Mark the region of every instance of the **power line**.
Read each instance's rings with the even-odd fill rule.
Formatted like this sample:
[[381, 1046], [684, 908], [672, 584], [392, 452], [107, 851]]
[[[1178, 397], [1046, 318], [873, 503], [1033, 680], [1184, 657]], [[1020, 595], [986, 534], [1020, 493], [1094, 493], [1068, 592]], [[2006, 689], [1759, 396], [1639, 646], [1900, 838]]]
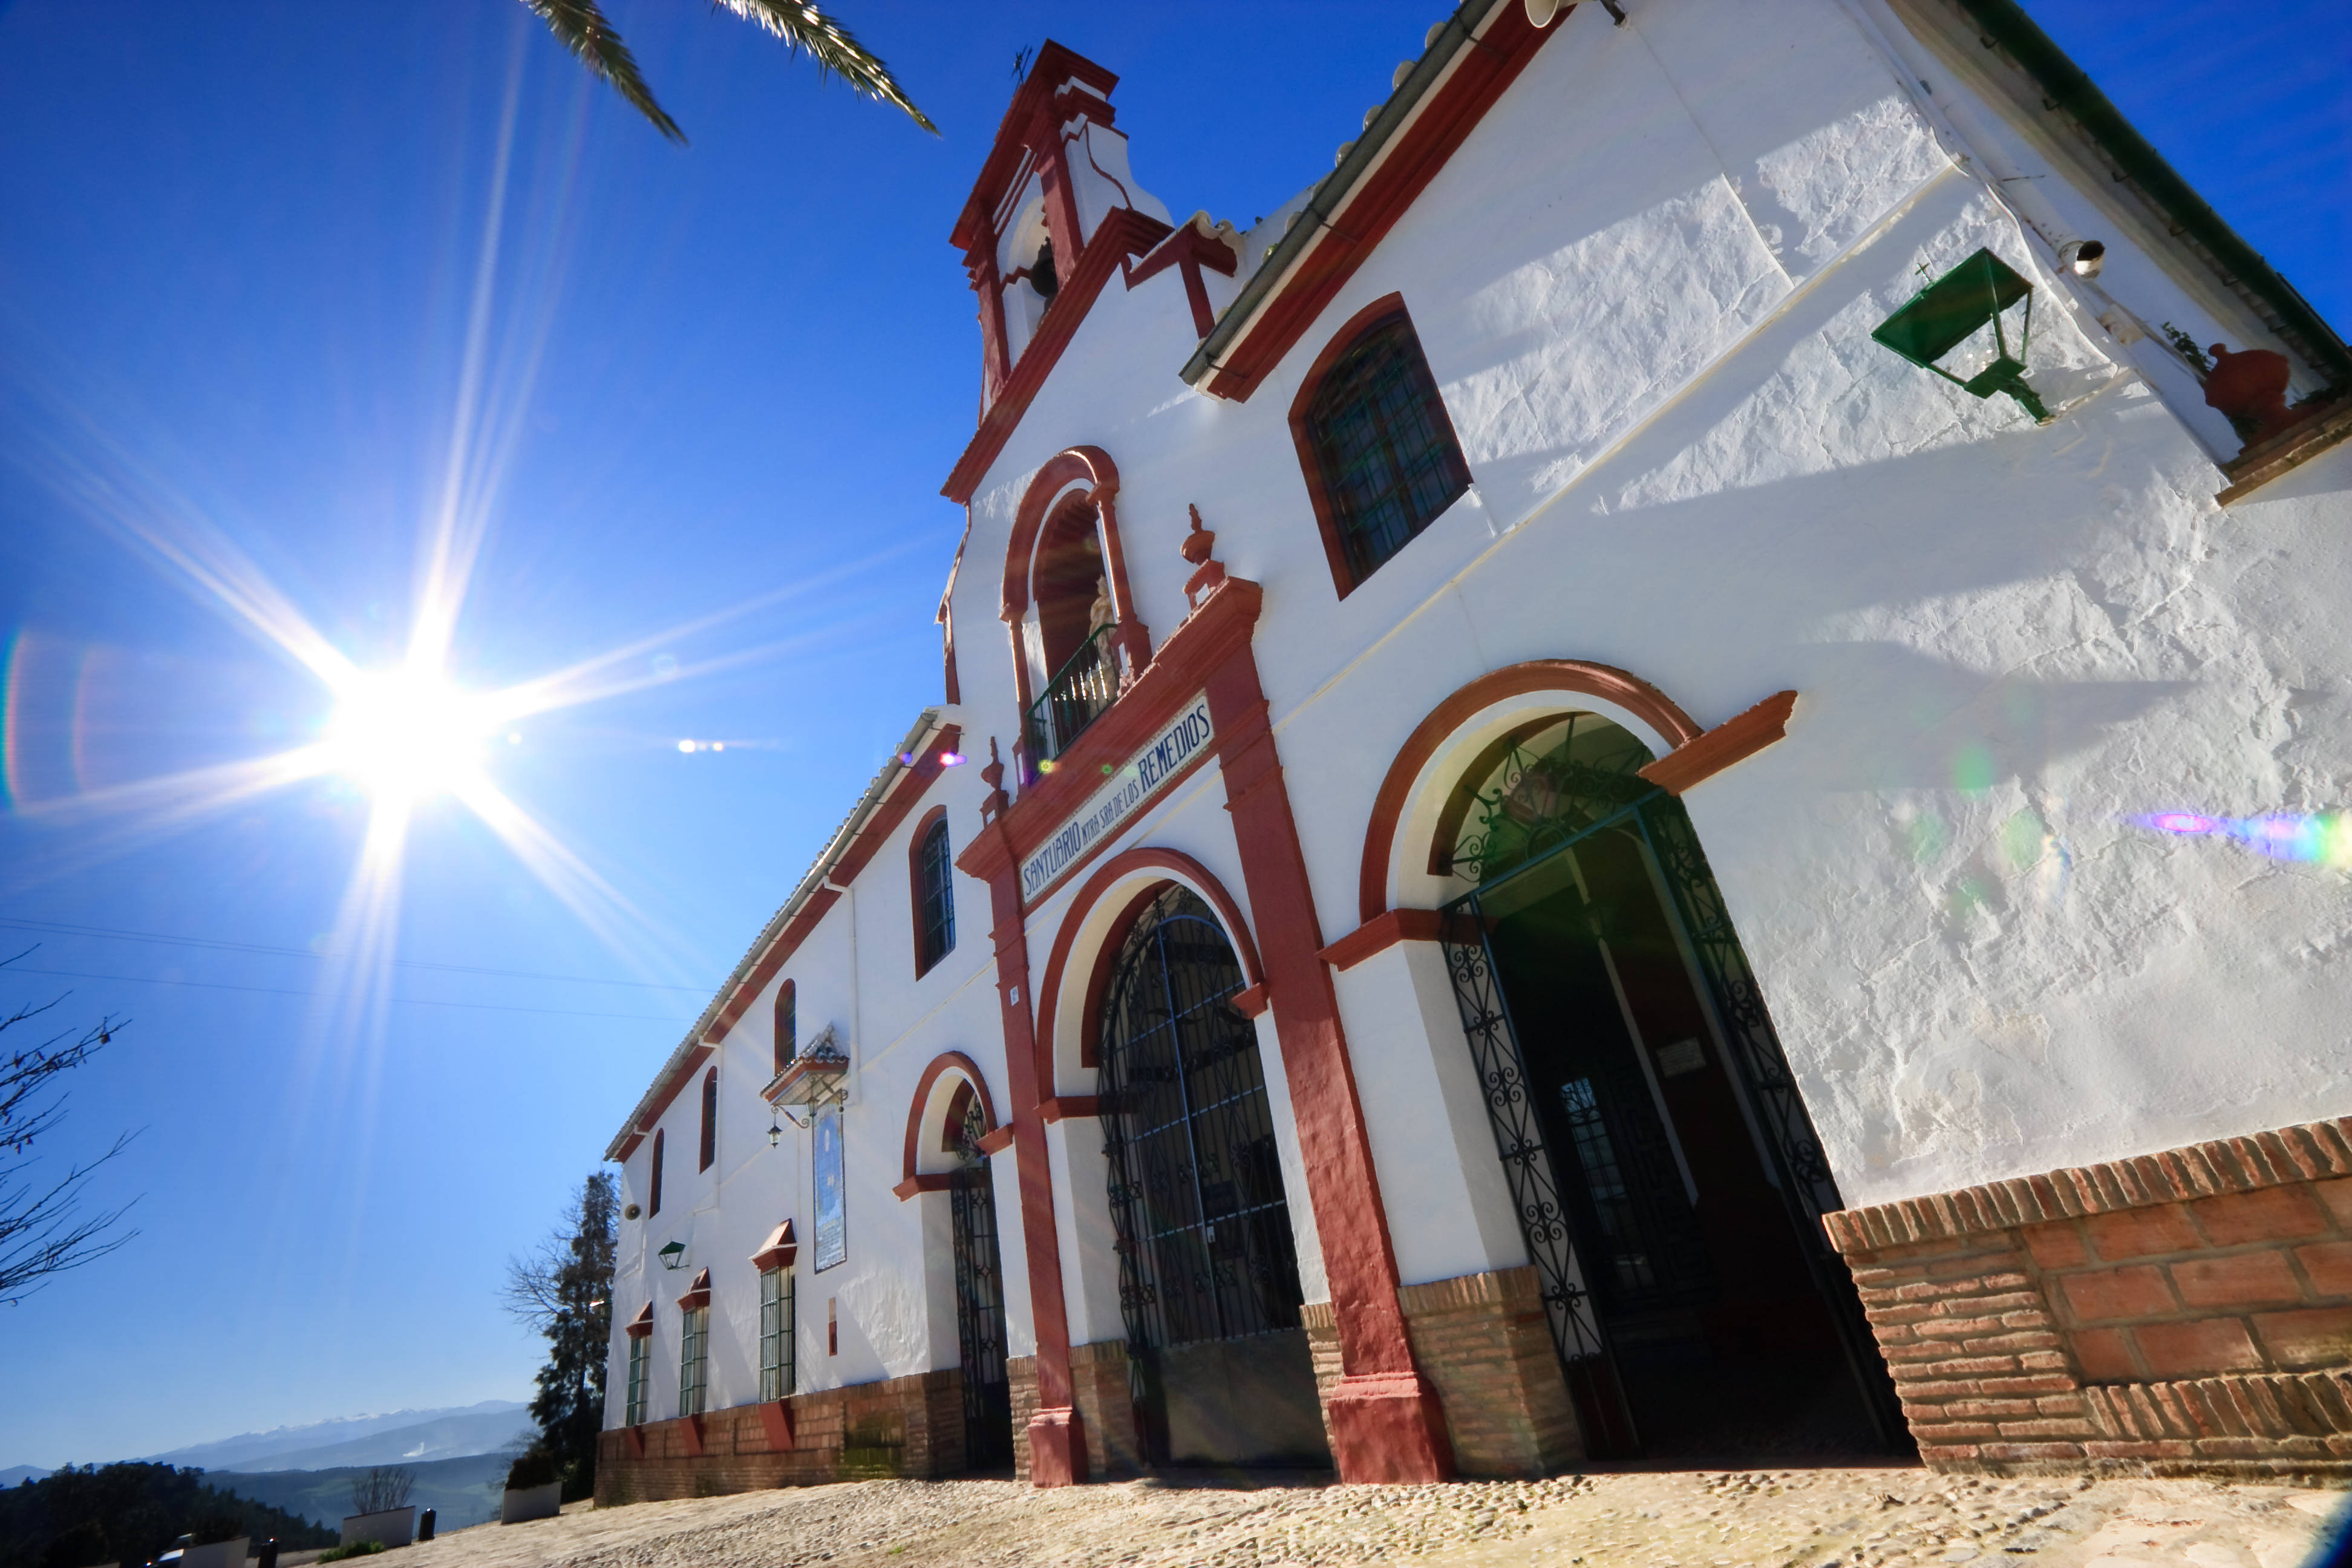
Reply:
[[[173, 936], [54, 922], [0, 918], [0, 927], [51, 934], [319, 960], [331, 956], [308, 950], [218, 940]], [[390, 962], [404, 967], [488, 976], [529, 979], [571, 984], [656, 989], [702, 994], [705, 987], [488, 968], [395, 958]]]
[[[172, 985], [307, 998], [314, 994], [310, 992], [181, 979], [118, 975], [11, 965], [0, 970], [4, 974], [35, 974], [150, 984]], [[583, 1018], [650, 1022], [682, 1026], [689, 1020], [634, 1015], [617, 1015], [393, 996], [386, 1000], [394, 1005], [426, 1005]]]

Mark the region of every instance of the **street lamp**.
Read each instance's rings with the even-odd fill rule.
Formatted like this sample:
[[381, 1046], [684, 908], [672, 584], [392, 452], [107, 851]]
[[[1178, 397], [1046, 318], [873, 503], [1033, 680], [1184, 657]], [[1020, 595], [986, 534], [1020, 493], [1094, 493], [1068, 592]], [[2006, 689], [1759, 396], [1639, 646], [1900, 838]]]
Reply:
[[[1930, 282], [1871, 332], [1874, 339], [1910, 362], [1954, 383], [1981, 400], [1999, 391], [2016, 400], [2039, 423], [2047, 424], [2053, 417], [2024, 377], [2024, 355], [2031, 331], [2032, 285], [1988, 249], [1980, 248], [1950, 271]], [[2006, 341], [2003, 312], [2021, 300], [2025, 308], [2014, 354]], [[1991, 359], [1980, 364], [1981, 346], [1971, 356], [1955, 354], [1989, 324], [1992, 330]], [[1946, 368], [1948, 356], [1960, 373]]]
[[674, 1240], [658, 1249], [657, 1255], [666, 1269], [675, 1270], [680, 1267], [687, 1248], [682, 1242]]

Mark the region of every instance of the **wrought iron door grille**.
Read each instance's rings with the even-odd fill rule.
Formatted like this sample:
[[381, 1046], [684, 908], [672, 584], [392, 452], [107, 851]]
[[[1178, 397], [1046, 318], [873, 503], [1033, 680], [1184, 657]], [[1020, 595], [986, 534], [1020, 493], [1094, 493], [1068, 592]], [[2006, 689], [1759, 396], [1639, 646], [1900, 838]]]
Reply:
[[1124, 944], [1116, 966], [1104, 1021], [1098, 1082], [1123, 1313], [1130, 1346], [1141, 1350], [1298, 1327], [1302, 1293], [1255, 1027], [1229, 1004], [1244, 979], [1230, 945], [1205, 903], [1179, 886], [1155, 899]]
[[990, 1161], [978, 1145], [983, 1129], [981, 1109], [975, 1098], [957, 1135], [960, 1163], [950, 1180], [959, 1342], [961, 1362], [966, 1466], [975, 1469], [1002, 1468], [1013, 1462], [1001, 1268]]
[[[1443, 942], [1465, 1034], [1486, 1095], [1491, 1125], [1562, 1363], [1587, 1428], [1610, 1448], [1639, 1447], [1579, 1249], [1600, 1256], [1611, 1249], [1602, 1235], [1576, 1236], [1579, 1206], [1562, 1197], [1560, 1164], [1590, 1182], [1593, 1151], [1548, 1149], [1526, 1059], [1497, 978], [1484, 906], [1507, 886], [1604, 831], [1637, 837], [1667, 890], [1664, 916], [1698, 974], [1700, 1000], [1715, 1025], [1745, 1097], [1756, 1110], [1781, 1194], [1815, 1285], [1833, 1317], [1845, 1358], [1885, 1445], [1899, 1447], [1908, 1433], [1850, 1277], [1827, 1243], [1821, 1215], [1843, 1206], [1821, 1144], [1688, 816], [1675, 797], [1632, 774], [1649, 756], [1636, 747], [1594, 763], [1578, 745], [1578, 716], [1570, 716], [1566, 741], [1538, 757], [1514, 748], [1492, 793], [1479, 795], [1482, 820], [1457, 849], [1453, 864], [1480, 885], [1444, 909]], [[1621, 1255], [1612, 1285], [1629, 1284]], [[1570, 1105], [1567, 1123], [1585, 1136]]]

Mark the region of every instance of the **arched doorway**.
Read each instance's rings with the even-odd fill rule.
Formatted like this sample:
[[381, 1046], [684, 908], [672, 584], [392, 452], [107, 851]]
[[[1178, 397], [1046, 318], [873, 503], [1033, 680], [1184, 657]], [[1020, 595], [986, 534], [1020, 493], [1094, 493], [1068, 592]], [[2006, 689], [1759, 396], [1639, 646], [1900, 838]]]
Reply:
[[1637, 774], [1653, 754], [1624, 728], [1591, 713], [1570, 712], [1525, 722], [1481, 756], [1442, 823], [1439, 858], [1465, 890], [1446, 906], [1445, 943], [1457, 1005], [1486, 1093], [1496, 1137], [1590, 1449], [1597, 1455], [1729, 1458], [1870, 1452], [1902, 1446], [1906, 1429], [1847, 1272], [1828, 1247], [1818, 1216], [1840, 1205], [1823, 1156], [1688, 817], [1675, 798]]
[[1098, 1086], [1131, 1384], [1143, 1452], [1157, 1463], [1329, 1464], [1309, 1352], [1299, 1313], [1303, 1293], [1255, 1026], [1231, 1005], [1245, 980], [1233, 947], [1203, 899], [1173, 883], [1146, 903], [1119, 947], [1101, 1006]]
[[967, 1088], [959, 1093], [950, 1110], [950, 1136], [957, 1164], [949, 1176], [955, 1298], [962, 1382], [966, 1468], [976, 1470], [1009, 1469], [1014, 1459], [1006, 1356], [1005, 1320], [996, 1212], [989, 1156], [980, 1144], [989, 1127], [980, 1099]]

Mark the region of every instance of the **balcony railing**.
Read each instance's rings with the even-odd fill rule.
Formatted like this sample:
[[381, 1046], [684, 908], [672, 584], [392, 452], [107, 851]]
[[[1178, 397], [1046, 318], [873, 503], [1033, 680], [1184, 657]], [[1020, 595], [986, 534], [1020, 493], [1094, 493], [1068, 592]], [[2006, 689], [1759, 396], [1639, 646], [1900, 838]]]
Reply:
[[1054, 677], [1042, 696], [1031, 707], [1027, 715], [1028, 752], [1032, 763], [1045, 763], [1060, 755], [1095, 719], [1110, 707], [1118, 690], [1119, 674], [1113, 623], [1097, 628]]

